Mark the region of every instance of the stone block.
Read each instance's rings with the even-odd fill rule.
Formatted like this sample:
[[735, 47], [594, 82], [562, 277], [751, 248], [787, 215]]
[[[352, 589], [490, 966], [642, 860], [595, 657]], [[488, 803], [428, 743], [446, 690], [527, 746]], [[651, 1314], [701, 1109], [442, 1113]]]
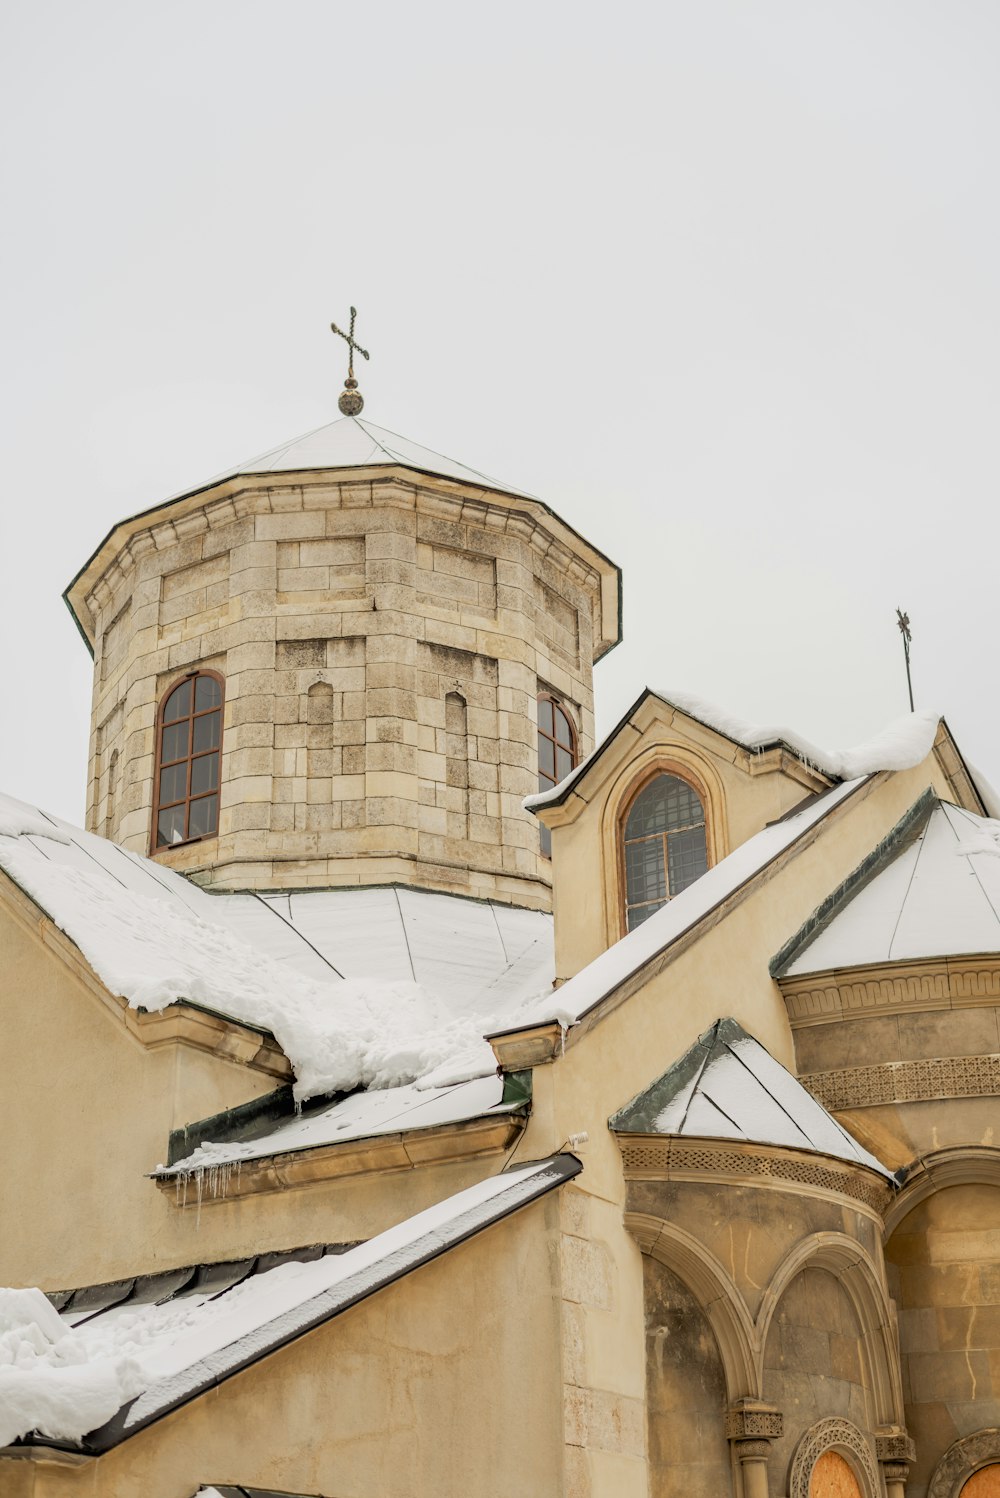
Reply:
[[297, 511], [257, 515], [255, 522], [255, 538], [261, 541], [321, 538], [326, 532], [326, 519], [323, 512]]

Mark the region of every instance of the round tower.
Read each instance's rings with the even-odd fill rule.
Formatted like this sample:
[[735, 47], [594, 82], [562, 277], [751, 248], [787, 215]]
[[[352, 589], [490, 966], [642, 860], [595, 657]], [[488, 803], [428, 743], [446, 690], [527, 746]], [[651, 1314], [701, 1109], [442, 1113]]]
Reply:
[[115, 526], [67, 589], [66, 600], [95, 658], [87, 826], [219, 888], [295, 888], [402, 883], [549, 909], [550, 873], [535, 820], [521, 804], [539, 785], [538, 701], [554, 698], [572, 725], [575, 760], [593, 748], [592, 664], [619, 640], [619, 570], [541, 502], [350, 415]]

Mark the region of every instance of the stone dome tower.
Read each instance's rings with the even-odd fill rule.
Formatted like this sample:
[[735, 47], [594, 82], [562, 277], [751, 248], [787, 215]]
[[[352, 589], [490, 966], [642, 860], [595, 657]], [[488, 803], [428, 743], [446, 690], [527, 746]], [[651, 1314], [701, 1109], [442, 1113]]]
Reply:
[[355, 417], [347, 416], [115, 526], [73, 581], [64, 596], [95, 658], [87, 826], [219, 888], [297, 888], [402, 883], [544, 908], [550, 905], [550, 864], [540, 851], [538, 824], [520, 803], [538, 787], [536, 700], [553, 695], [574, 727], [576, 759], [593, 747], [592, 666], [619, 638], [619, 570], [540, 501]]

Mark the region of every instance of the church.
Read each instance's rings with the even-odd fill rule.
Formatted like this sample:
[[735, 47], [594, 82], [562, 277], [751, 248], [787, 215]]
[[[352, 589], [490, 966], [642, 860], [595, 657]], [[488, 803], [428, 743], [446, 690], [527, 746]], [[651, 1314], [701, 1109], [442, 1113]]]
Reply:
[[0, 1330], [0, 1495], [9, 1498], [952, 1498], [998, 1498], [1000, 1488], [1000, 806], [939, 717], [917, 712], [849, 751], [820, 750], [788, 729], [756, 728], [699, 699], [646, 690], [602, 743], [594, 742], [593, 666], [622, 636], [619, 568], [544, 502], [367, 421], [351, 368], [338, 420], [118, 523], [83, 565], [64, 596], [94, 665], [86, 830], [8, 795], [0, 798], [0, 1029], [4, 1044]]

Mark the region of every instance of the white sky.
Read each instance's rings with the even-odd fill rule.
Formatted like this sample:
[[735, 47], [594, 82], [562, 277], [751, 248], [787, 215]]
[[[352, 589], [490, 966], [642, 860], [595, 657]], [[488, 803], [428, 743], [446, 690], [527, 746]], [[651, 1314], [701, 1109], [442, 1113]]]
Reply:
[[544, 498], [625, 569], [625, 642], [596, 671], [600, 730], [608, 729], [643, 685], [685, 687], [752, 719], [789, 723], [821, 744], [849, 745], [907, 708], [896, 603], [912, 614], [917, 705], [943, 710], [967, 756], [1000, 781], [1000, 698], [995, 690], [1000, 266], [1000, 9], [991, 3], [866, 0], [666, 0], [646, 5], [547, 0], [499, 5], [223, 0], [159, 4], [8, 0], [0, 27], [3, 370], [2, 616], [7, 658], [0, 787], [78, 821], [83, 815], [91, 663], [59, 595], [113, 521], [336, 415], [344, 348], [327, 330], [358, 305], [366, 417]]

